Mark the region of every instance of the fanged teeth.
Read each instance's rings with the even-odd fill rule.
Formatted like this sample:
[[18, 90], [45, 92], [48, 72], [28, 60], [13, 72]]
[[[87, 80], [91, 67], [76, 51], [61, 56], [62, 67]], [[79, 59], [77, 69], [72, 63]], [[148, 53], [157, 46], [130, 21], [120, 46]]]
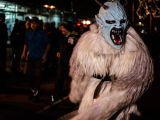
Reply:
[[114, 30], [113, 28], [112, 33], [117, 34], [121, 34], [121, 30]]
[[112, 35], [112, 38], [115, 39], [115, 37], [116, 36]]
[[[115, 35], [112, 35], [112, 39], [113, 39], [115, 43], [116, 41]], [[122, 42], [122, 39], [120, 35], [119, 38], [120, 42]]]

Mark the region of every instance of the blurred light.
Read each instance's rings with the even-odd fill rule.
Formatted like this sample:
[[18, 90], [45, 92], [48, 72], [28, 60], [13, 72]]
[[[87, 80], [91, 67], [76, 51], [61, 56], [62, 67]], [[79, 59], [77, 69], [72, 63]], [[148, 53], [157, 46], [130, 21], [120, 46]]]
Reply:
[[91, 24], [91, 21], [89, 20], [87, 20], [86, 23], [86, 24], [90, 25], [88, 24]]
[[49, 5], [45, 4], [44, 6], [45, 8], [49, 8]]
[[142, 25], [142, 22], [138, 22], [139, 25]]
[[81, 23], [79, 22], [77, 22], [77, 26], [81, 26]]
[[83, 19], [82, 24], [89, 25], [91, 24], [91, 21], [89, 20], [84, 20]]
[[86, 24], [86, 21], [84, 20], [83, 19], [82, 24]]
[[145, 30], [143, 29], [142, 28], [141, 33], [144, 34]]
[[81, 24], [79, 23], [77, 23], [77, 26], [81, 26]]
[[51, 9], [54, 9], [56, 7], [52, 5], [48, 7]]
[[56, 29], [60, 23], [61, 19], [59, 15], [55, 14], [56, 15], [52, 16], [51, 21], [54, 21]]
[[4, 8], [5, 6], [5, 5], [0, 3], [0, 8]]
[[52, 9], [57, 8], [53, 5], [50, 5], [46, 4], [42, 6], [46, 8]]
[[144, 22], [143, 24], [140, 20], [137, 25], [140, 26], [144, 26]]

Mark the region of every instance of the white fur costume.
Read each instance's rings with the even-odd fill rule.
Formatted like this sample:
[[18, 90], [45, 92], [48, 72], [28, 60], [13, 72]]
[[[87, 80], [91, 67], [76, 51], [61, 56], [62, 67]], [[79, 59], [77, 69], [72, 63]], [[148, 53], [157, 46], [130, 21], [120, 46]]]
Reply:
[[[75, 103], [77, 102], [81, 102], [79, 109], [79, 114], [72, 120], [107, 120], [113, 116], [117, 112], [122, 109], [125, 115], [125, 109], [127, 111], [145, 91], [149, 86], [152, 81], [153, 73], [153, 67], [152, 62], [147, 49], [143, 42], [139, 36], [131, 26], [127, 32], [126, 39], [126, 43], [121, 50], [117, 50], [113, 48], [104, 41], [102, 36], [98, 33], [93, 32], [89, 31], [82, 35], [77, 44], [72, 55], [70, 62], [71, 69], [70, 70], [70, 75], [72, 76], [71, 91], [69, 96], [71, 101]], [[116, 78], [112, 81], [107, 81], [103, 84], [103, 88], [101, 90], [101, 95], [97, 99], [93, 99], [93, 95], [96, 87], [100, 81], [92, 76], [96, 74], [106, 75], [107, 72], [110, 76], [115, 74]]]
[[[72, 78], [71, 86], [71, 90], [69, 96], [70, 100], [75, 103], [80, 102], [78, 113], [72, 120], [108, 120], [116, 114], [115, 120], [129, 120], [130, 114], [131, 113], [139, 114], [135, 103], [142, 95], [148, 88], [152, 82], [153, 78], [153, 64], [147, 49], [145, 45], [140, 37], [131, 26], [127, 31], [126, 37], [126, 41], [122, 48], [116, 49], [106, 42], [99, 31], [99, 28], [96, 29], [96, 26], [93, 25], [93, 30], [88, 31], [81, 36], [78, 42], [75, 47], [72, 55], [70, 61], [70, 75]], [[110, 76], [115, 76], [109, 81], [105, 81], [101, 87], [101, 89], [99, 97], [95, 99], [93, 98], [95, 90], [97, 86], [101, 80], [97, 78], [93, 77], [93, 75], [97, 75], [106, 76], [107, 73]]]

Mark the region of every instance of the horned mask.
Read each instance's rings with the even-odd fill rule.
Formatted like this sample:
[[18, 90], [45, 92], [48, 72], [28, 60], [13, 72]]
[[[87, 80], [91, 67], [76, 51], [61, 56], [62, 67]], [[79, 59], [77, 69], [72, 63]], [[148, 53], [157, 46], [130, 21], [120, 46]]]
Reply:
[[128, 23], [127, 16], [125, 11], [123, 7], [118, 0], [113, 0], [115, 1], [108, 1], [103, 4], [100, 9], [98, 15], [95, 16], [97, 24], [99, 25], [99, 30], [102, 35], [107, 43], [108, 43], [113, 47], [117, 49], [123, 48], [122, 47], [125, 42], [125, 31], [127, 27]]

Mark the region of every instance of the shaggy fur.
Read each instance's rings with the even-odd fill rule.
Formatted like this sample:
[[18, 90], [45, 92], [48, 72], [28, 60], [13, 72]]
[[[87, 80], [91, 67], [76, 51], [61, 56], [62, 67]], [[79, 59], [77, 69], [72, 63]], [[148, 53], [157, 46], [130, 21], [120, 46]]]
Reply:
[[[127, 31], [126, 38], [126, 42], [123, 47], [119, 50], [112, 47], [106, 42], [99, 32], [95, 29], [87, 32], [82, 35], [74, 49], [73, 53], [70, 60], [70, 75], [72, 78], [71, 86], [71, 90], [69, 96], [70, 100], [74, 103], [80, 102], [78, 113], [72, 120], [108, 120], [116, 114], [116, 120], [129, 120], [129, 114], [134, 113], [139, 115], [140, 114], [137, 109], [135, 103], [142, 95], [148, 88], [152, 82], [153, 78], [153, 64], [147, 49], [145, 45], [142, 40], [136, 32], [131, 26]], [[112, 81], [105, 81], [102, 85], [99, 97], [97, 99], [93, 99], [94, 92], [97, 86], [101, 80], [93, 77], [93, 75], [99, 75], [104, 76], [107, 74], [110, 76], [115, 76], [115, 79], [112, 79]]]

